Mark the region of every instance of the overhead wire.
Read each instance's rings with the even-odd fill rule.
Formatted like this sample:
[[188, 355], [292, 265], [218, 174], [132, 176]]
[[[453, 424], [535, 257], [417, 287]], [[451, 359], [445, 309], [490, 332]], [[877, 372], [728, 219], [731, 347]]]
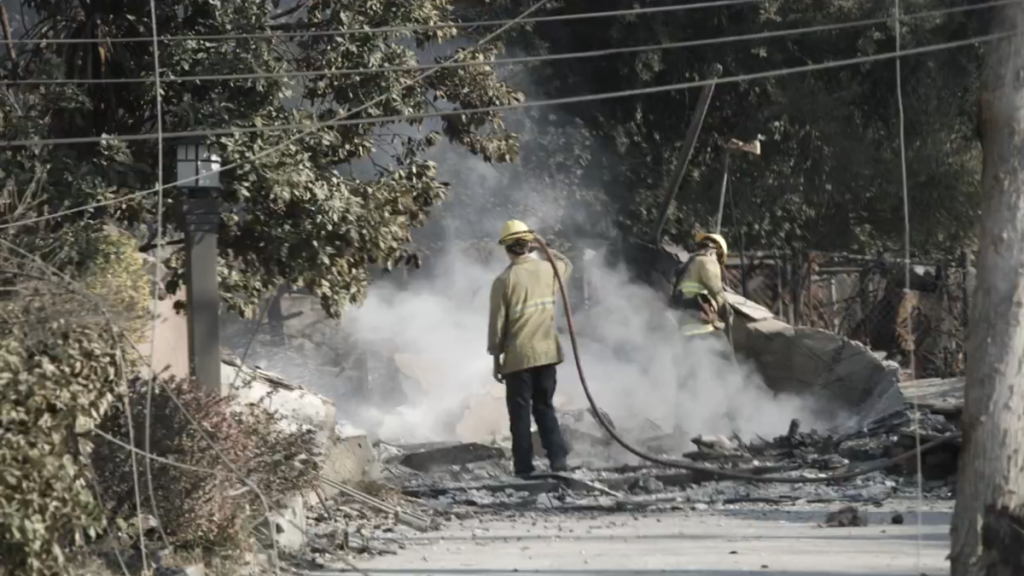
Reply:
[[[778, 76], [800, 72], [819, 70], [854, 64], [877, 61], [889, 58], [896, 58], [898, 86], [900, 61], [902, 55], [918, 54], [967, 45], [1020, 33], [1019, 31], [991, 35], [960, 41], [900, 51], [899, 38], [899, 10], [897, 1], [897, 43], [896, 52], [767, 72], [748, 74], [707, 81], [701, 81], [626, 91], [534, 102], [508, 106], [463, 110], [444, 111], [428, 114], [366, 119], [356, 119], [349, 121], [336, 120], [325, 123], [301, 124], [272, 127], [261, 127], [257, 132], [273, 129], [285, 130], [312, 127], [304, 133], [289, 139], [289, 143], [321, 127], [361, 123], [368, 121], [380, 122], [491, 111], [500, 111], [537, 106], [589, 101], [698, 87], [711, 82], [736, 82]], [[916, 455], [920, 464], [920, 456], [924, 450], [960, 438], [955, 433], [921, 446], [919, 431], [915, 428], [917, 444], [913, 454], [908, 453], [857, 471], [825, 477], [790, 477], [750, 476], [669, 459], [647, 458], [655, 463], [707, 473], [716, 477], [765, 482], [799, 483], [848, 479], [886, 467], [897, 461]], [[595, 416], [611, 435], [633, 453], [634, 449], [619, 437], [612, 427], [605, 422], [587, 388], [580, 360], [568, 302], [562, 280], [556, 268], [555, 273], [566, 309], [577, 367], [589, 401], [594, 408]], [[163, 189], [193, 180], [192, 178], [165, 185], [161, 182], [155, 189], [135, 193], [124, 197], [37, 218], [4, 225], [0, 229], [5, 229], [20, 224], [35, 222], [106, 205], [156, 192], [162, 194]], [[902, 98], [900, 93], [900, 134], [905, 218], [906, 262], [909, 262], [909, 225]], [[187, 135], [214, 135], [217, 131], [201, 131], [164, 134], [159, 119], [156, 139], [160, 142], [166, 137], [181, 137]], [[152, 139], [153, 135], [136, 135], [127, 137], [100, 138], [94, 141], [140, 139]], [[65, 142], [59, 139], [51, 141], [47, 140], [29, 141], [25, 144], [7, 143], [7, 145], [33, 145]], [[249, 162], [278, 150], [286, 143], [252, 156]], [[504, 31], [507, 27], [521, 20], [513, 20], [500, 30], [487, 37], [481, 44]], [[159, 61], [155, 62], [159, 118]], [[342, 116], [347, 116], [370, 107], [382, 97]], [[543, 0], [523, 13], [528, 14], [546, 4], [548, 0]], [[241, 161], [219, 168], [217, 173], [239, 165], [246, 161]], [[907, 263], [905, 272], [908, 291], [910, 271]], [[720, 5], [745, 3], [741, 1], [713, 3]], [[237, 128], [224, 133], [229, 134], [239, 133]], [[422, 80], [429, 72], [413, 82]], [[153, 42], [155, 47], [155, 21]], [[80, 143], [78, 139], [70, 139], [75, 143]], [[155, 19], [155, 5], [152, 13]], [[134, 457], [135, 448], [131, 448]]]
[[[617, 91], [541, 100], [532, 100], [504, 105], [461, 109], [437, 110], [429, 112], [361, 118], [347, 118], [353, 114], [365, 110], [368, 106], [361, 106], [332, 120], [313, 122], [172, 132], [164, 132], [164, 138], [206, 137], [293, 130], [306, 130], [302, 134], [292, 137], [286, 144], [323, 127], [369, 124], [379, 124], [484, 113], [503, 112], [535, 107], [581, 103], [677, 91], [714, 84], [743, 82], [888, 60], [895, 57], [895, 51], [773, 70]], [[155, 139], [155, 133], [89, 137], [0, 141], [0, 147], [96, 143], [110, 141], [138, 141]], [[1020, 29], [902, 50], [902, 56], [924, 54], [983, 43], [1023, 33]], [[223, 171], [235, 167], [236, 163], [219, 169]], [[171, 185], [175, 185], [196, 179], [191, 178]], [[136, 194], [154, 193], [155, 189]], [[269, 153], [263, 150], [257, 157]], [[275, 152], [281, 145], [272, 148]], [[4, 230], [9, 225], [0, 226]]]
[[[277, 31], [231, 34], [165, 36], [158, 39], [162, 42], [205, 41], [217, 41], [280, 38], [292, 38], [326, 36], [407, 33], [449, 29], [474, 28], [493, 26], [504, 26], [590, 19], [668, 13], [710, 8], [716, 8], [758, 3], [763, 0], [713, 0], [709, 1], [660, 6], [542, 16], [462, 22], [450, 22], [433, 24], [321, 30], [309, 30], [298, 32]], [[13, 44], [73, 44], [151, 42], [151, 37], [124, 37], [120, 38], [102, 38], [17, 39], [9, 42]]]
[[[477, 61], [450, 61], [441, 63], [363, 68], [276, 72], [260, 72], [237, 74], [221, 74], [162, 77], [160, 82], [171, 83], [231, 81], [264, 79], [309, 78], [343, 75], [355, 75], [486, 66], [504, 66], [611, 56], [625, 54], [697, 47], [721, 44], [789, 37], [799, 35], [825, 32], [892, 23], [892, 17], [875, 18], [836, 23], [702, 39], [574, 52], [514, 57]], [[0, 85], [79, 85], [102, 84], [133, 84], [154, 82], [154, 78], [128, 78], [90, 79], [57, 78], [53, 79], [29, 79], [0, 81]], [[916, 19], [943, 16], [1019, 2], [1023, 0], [993, 0], [988, 2], [906, 14], [901, 19]]]
[[[257, 495], [263, 506], [265, 514], [269, 516], [270, 510], [267, 500], [256, 484], [240, 472], [236, 465], [229, 459], [198, 423], [170, 387], [165, 384], [161, 383], [162, 386], [176, 405], [192, 426], [196, 428], [201, 437], [214, 451], [222, 461], [243, 484]], [[65, 274], [44, 262], [36, 256], [28, 253], [21, 249], [0, 238], [0, 242], [23, 254], [42, 266], [49, 269], [52, 274], [63, 279], [74, 287], [74, 281]], [[128, 445], [108, 435], [97, 430], [92, 431], [114, 443], [129, 449], [133, 464], [139, 451], [135, 446], [134, 438], [131, 438]], [[275, 574], [280, 572], [277, 549], [277, 538], [271, 535], [272, 553], [273, 551], [272, 561]], [[522, 13], [520, 17], [525, 17], [530, 13], [549, 3], [552, 0], [540, 0], [531, 7]], [[478, 41], [477, 46], [479, 46], [500, 34], [513, 24], [510, 24]], [[129, 430], [131, 430], [132, 413], [126, 396], [125, 397]], [[404, 88], [429, 76], [434, 72], [426, 72], [413, 81], [400, 88]], [[157, 458], [158, 460], [176, 467], [179, 464], [169, 460]], [[148, 462], [152, 457], [148, 445], [144, 453]], [[349, 561], [345, 561], [351, 568], [364, 574], [357, 566]], [[137, 472], [136, 474], [135, 484], [136, 488], [136, 500], [139, 500]], [[139, 514], [139, 526], [140, 538], [142, 537], [141, 514], [141, 508]], [[155, 27], [155, 5], [152, 6]], [[362, 106], [367, 107], [372, 105], [374, 100]], [[157, 376], [151, 373], [150, 382]], [[138, 351], [134, 343], [128, 340], [131, 345]], [[241, 367], [236, 375], [236, 380], [241, 371]], [[209, 470], [193, 468], [204, 472]], [[183, 181], [190, 181], [196, 178], [190, 178]], [[301, 530], [305, 531], [303, 527], [297, 526]], [[145, 567], [145, 554], [143, 563]], [[160, 186], [161, 190], [166, 186]], [[155, 66], [159, 66], [158, 61]], [[247, 345], [246, 354], [249, 347]]]
[[[164, 166], [163, 123], [160, 66], [160, 49], [158, 39], [158, 20], [155, 0], [150, 0], [151, 27], [153, 54], [155, 102], [155, 118], [157, 129], [157, 185], [159, 189], [156, 210], [155, 250], [153, 267], [151, 325], [149, 365], [150, 377], [147, 383], [144, 423], [144, 450], [149, 454], [151, 447], [153, 382], [155, 377], [154, 370], [159, 309], [159, 290], [163, 242], [164, 178], [163, 174]], [[161, 523], [156, 500], [151, 461], [146, 458], [145, 465], [150, 503], [159, 533], [165, 545], [169, 545], [169, 540]]]
[[[349, 119], [345, 118], [379, 102], [381, 97], [341, 115], [335, 120], [310, 123], [164, 133], [163, 138], [227, 135], [285, 130], [304, 130], [282, 142], [257, 153], [247, 158], [225, 165], [208, 173], [219, 173], [273, 154], [299, 139], [323, 127], [353, 124], [386, 123], [487, 112], [507, 111], [525, 108], [587, 102], [681, 90], [716, 83], [740, 82], [829, 69], [890, 59], [896, 53], [883, 53], [872, 55], [770, 71], [612, 92], [534, 101], [492, 107], [456, 110], [441, 110], [432, 112], [384, 117]], [[198, 175], [153, 188], [110, 199], [31, 218], [27, 218], [0, 225], [0, 230], [35, 223], [117, 204], [150, 195], [166, 188], [173, 187], [196, 180]], [[6, 141], [0, 143], [0, 147], [95, 143], [111, 140], [131, 141], [154, 139], [152, 133], [122, 136]], [[1014, 30], [961, 40], [900, 51], [902, 55], [915, 55], [972, 45], [1021, 34], [1024, 30]]]
[[[246, 345], [239, 363], [243, 365], [250, 351], [270, 306], [268, 302], [261, 313]], [[475, 43], [472, 49], [479, 48], [518, 22], [514, 20]], [[419, 82], [435, 73], [438, 69], [433, 69], [425, 72], [398, 88], [399, 91]], [[552, 0], [541, 0], [519, 15], [523, 18], [527, 18], [529, 14], [547, 4]], [[354, 110], [350, 114], [355, 113], [370, 106], [386, 97], [386, 94]], [[241, 373], [241, 368], [236, 373], [231, 385], [233, 390]], [[304, 133], [289, 140], [286, 144], [300, 138]], [[454, 61], [458, 56], [449, 57], [449, 61]], [[215, 172], [224, 171], [223, 167]]]
[[[894, 0], [894, 18], [896, 91], [898, 112], [899, 142], [902, 199], [904, 222], [904, 305], [908, 310], [906, 319], [910, 353], [908, 362], [912, 378], [916, 376], [916, 336], [913, 323], [913, 309], [916, 303], [912, 298], [911, 273], [910, 216], [906, 150], [905, 123], [905, 113], [902, 88], [900, 0]], [[913, 405], [912, 418], [915, 446], [915, 475], [917, 494], [917, 527], [916, 556], [917, 572], [921, 573], [923, 538], [923, 462], [921, 444], [918, 398], [916, 394], [912, 398]]]
[[[173, 187], [192, 182], [203, 176], [220, 173], [271, 155], [283, 149], [294, 142], [322, 127], [321, 123], [312, 123], [310, 127], [284, 141], [259, 152], [244, 159], [217, 168], [199, 175], [186, 178], [148, 190], [136, 192], [122, 197], [94, 203], [88, 205], [65, 210], [32, 219], [25, 219], [12, 223], [0, 226], [1, 230], [28, 223], [45, 221], [53, 218], [116, 204], [129, 199], [138, 198], [154, 193], [166, 188]], [[365, 110], [379, 103], [388, 97], [386, 93], [351, 110], [341, 112], [336, 118], [341, 119]], [[512, 22], [503, 26], [498, 30], [489, 34], [477, 42], [478, 46], [485, 44], [500, 35], [516, 23]], [[402, 90], [436, 73], [432, 70], [424, 73], [397, 88]], [[552, 0], [540, 0], [521, 14], [523, 18], [547, 4]], [[165, 132], [164, 137], [170, 137]]]

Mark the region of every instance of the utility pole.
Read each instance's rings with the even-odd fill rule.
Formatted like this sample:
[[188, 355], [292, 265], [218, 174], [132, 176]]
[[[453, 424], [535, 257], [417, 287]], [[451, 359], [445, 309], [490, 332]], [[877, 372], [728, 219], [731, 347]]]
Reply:
[[994, 576], [1024, 574], [1024, 418], [1024, 256], [1024, 139], [1024, 43], [1018, 29], [1024, 24], [1024, 4], [1012, 3], [998, 7], [992, 19], [995, 33], [1006, 32], [1006, 36], [987, 45], [980, 93], [979, 128], [983, 151], [982, 185], [984, 194], [976, 283], [971, 303], [967, 357], [967, 379], [962, 421], [963, 443], [958, 470], [956, 502], [951, 533], [951, 572], [953, 576]]
[[182, 140], [177, 143], [177, 181], [185, 194], [186, 298], [190, 375], [198, 380], [203, 389], [212, 394], [224, 396], [228, 392], [221, 376], [221, 358], [219, 330], [218, 234], [220, 220], [219, 175], [221, 158], [200, 140]]
[[670, 185], [659, 212], [659, 217], [654, 236], [654, 246], [661, 246], [665, 227], [667, 223], [672, 205], [685, 177], [686, 171], [690, 160], [715, 87], [715, 80], [720, 77], [723, 71], [722, 65], [714, 64], [708, 68], [708, 75], [712, 82], [704, 86], [688, 127], [678, 162], [670, 179]]

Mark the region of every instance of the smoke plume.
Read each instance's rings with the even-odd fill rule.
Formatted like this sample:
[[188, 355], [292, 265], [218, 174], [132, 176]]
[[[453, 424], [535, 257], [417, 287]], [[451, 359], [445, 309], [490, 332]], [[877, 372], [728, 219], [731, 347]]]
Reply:
[[[491, 358], [485, 353], [490, 284], [508, 263], [495, 241], [502, 222], [512, 218], [522, 219], [543, 234], [558, 227], [573, 209], [572, 194], [547, 181], [539, 182], [517, 166], [493, 166], [445, 143], [431, 152], [441, 179], [451, 183], [451, 196], [417, 235], [417, 242], [431, 249], [425, 269], [408, 273], [408, 279], [384, 278], [372, 284], [367, 301], [344, 316], [336, 346], [354, 346], [378, 359], [369, 383], [373, 393], [352, 394], [360, 386], [352, 370], [330, 375], [312, 373], [309, 364], [318, 362], [308, 354], [290, 360], [268, 347], [257, 348], [253, 356], [265, 366], [336, 400], [340, 417], [364, 427], [383, 439], [405, 443], [466, 439], [485, 441], [508, 430], [501, 389], [491, 378]], [[726, 353], [724, 343], [687, 340], [680, 335], [673, 312], [652, 288], [630, 280], [622, 265], [607, 262], [605, 247], [611, 239], [563, 237], [559, 239], [573, 245], [574, 274], [585, 276], [588, 289], [587, 303], [573, 302], [583, 367], [596, 400], [625, 434], [640, 430], [702, 434], [779, 435], [794, 417], [812, 421], [798, 400], [775, 399], [752, 366]], [[560, 366], [557, 405], [562, 412], [587, 407], [566, 334], [561, 338], [567, 361]], [[524, 153], [545, 154], [544, 150], [528, 150], [529, 146], [544, 146], [528, 138], [523, 140]], [[475, 416], [478, 424], [459, 426]]]

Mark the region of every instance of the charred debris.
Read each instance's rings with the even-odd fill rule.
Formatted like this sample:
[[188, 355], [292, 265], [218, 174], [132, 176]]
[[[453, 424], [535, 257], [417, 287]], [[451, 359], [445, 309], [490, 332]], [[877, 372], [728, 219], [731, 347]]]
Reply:
[[[401, 445], [374, 443], [380, 467], [379, 479], [354, 488], [346, 486], [331, 498], [324, 498], [308, 512], [309, 546], [294, 559], [311, 567], [333, 565], [341, 557], [393, 554], [430, 537], [428, 533], [444, 524], [494, 516], [524, 518], [555, 514], [643, 513], [768, 508], [791, 505], [826, 504], [831, 512], [822, 515], [822, 528], [866, 526], [864, 508], [882, 507], [886, 500], [917, 497], [916, 457], [843, 481], [819, 481], [823, 477], [872, 468], [929, 441], [957, 432], [956, 413], [943, 409], [933, 412], [926, 407], [917, 412], [909, 407], [873, 421], [856, 432], [837, 435], [802, 429], [796, 419], [776, 438], [747, 441], [719, 436], [697, 436], [691, 440], [692, 450], [670, 456], [711, 468], [808, 480], [790, 484], [716, 480], [707, 474], [648, 465], [642, 461], [613, 466], [582, 466], [560, 474], [540, 472], [526, 481], [512, 476], [509, 447], [501, 444], [465, 443]], [[925, 500], [952, 499], [960, 442], [955, 439], [921, 455]], [[576, 454], [609, 454], [619, 458], [612, 440], [589, 429], [566, 429]], [[661, 433], [637, 441], [654, 453], [665, 440]], [[564, 429], [587, 419], [567, 415], [562, 424]], [[903, 523], [902, 515], [896, 513], [890, 522]]]
[[[956, 420], [950, 415], [906, 409], [875, 420], [855, 432], [837, 435], [802, 429], [797, 419], [779, 437], [743, 441], [735, 437], [697, 436], [691, 440], [693, 449], [682, 454], [683, 459], [709, 468], [740, 471], [755, 475], [782, 475], [809, 480], [805, 483], [785, 484], [716, 480], [709, 474], [650, 465], [642, 461], [616, 466], [576, 467], [566, 474], [540, 473], [527, 480], [512, 476], [507, 446], [476, 443], [395, 445], [377, 442], [383, 483], [434, 516], [465, 515], [476, 509], [608, 510], [673, 509], [740, 504], [789, 504], [805, 502], [879, 503], [902, 494], [917, 494], [915, 457], [845, 481], [822, 482], [820, 477], [855, 472], [914, 450], [917, 445], [957, 432]], [[926, 495], [931, 498], [951, 498], [960, 442], [955, 440], [922, 454], [921, 461]], [[576, 453], [613, 452], [616, 447], [610, 438], [589, 431], [566, 430]], [[663, 434], [639, 440], [650, 452], [660, 453]], [[579, 418], [564, 418], [563, 428]]]

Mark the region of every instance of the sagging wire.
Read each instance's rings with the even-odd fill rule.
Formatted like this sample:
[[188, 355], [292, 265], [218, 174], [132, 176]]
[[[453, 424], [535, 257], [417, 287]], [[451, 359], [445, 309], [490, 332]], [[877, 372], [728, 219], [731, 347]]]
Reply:
[[[260, 500], [266, 517], [270, 517], [271, 511], [268, 501], [257, 485], [243, 474], [208, 435], [201, 425], [195, 420], [170, 386], [160, 382], [161, 386], [188, 421], [196, 430], [204, 441], [237, 478], [241, 482], [255, 493]], [[0, 238], [0, 242], [35, 262], [50, 274], [61, 278], [73, 288], [85, 294], [70, 277], [54, 267], [44, 262], [38, 257]], [[513, 25], [550, 2], [552, 0], [541, 0], [523, 12], [519, 17], [478, 42], [478, 47], [496, 37]], [[318, 129], [314, 127], [278, 145], [253, 156], [246, 160], [215, 170], [218, 172], [270, 154], [281, 149], [290, 143]], [[138, 484], [138, 472], [135, 464], [137, 450], [131, 449], [131, 455], [135, 477], [135, 488], [140, 536], [142, 539], [141, 502]], [[275, 574], [280, 574], [280, 566], [278, 557], [277, 540], [276, 535], [271, 535], [272, 555], [273, 566]], [[349, 112], [340, 114], [340, 118], [366, 109], [388, 97], [383, 95]], [[125, 396], [130, 436], [129, 443], [135, 445], [130, 405]], [[162, 193], [164, 188], [195, 180], [200, 175], [167, 185], [161, 183], [154, 191]], [[436, 72], [432, 70], [420, 75], [402, 87], [405, 88], [420, 81]], [[140, 353], [137, 345], [126, 335], [121, 336], [131, 345], [136, 353]], [[109, 314], [101, 307], [102, 312], [112, 330], [114, 326]], [[152, 26], [156, 27], [154, 0], [150, 0], [154, 21]], [[162, 141], [163, 135], [161, 125], [158, 129], [158, 140]], [[144, 570], [148, 573], [145, 556], [143, 556]], [[150, 381], [156, 379], [156, 374], [150, 374]], [[354, 564], [348, 563], [351, 568], [359, 570]], [[144, 193], [136, 193], [134, 197], [141, 197]], [[159, 71], [158, 60], [155, 65]]]
[[[21, 220], [0, 226], [1, 230], [24, 224], [43, 221], [69, 214], [90, 210], [94, 208], [116, 204], [134, 198], [139, 198], [166, 188], [173, 187], [192, 182], [203, 176], [221, 173], [266, 157], [282, 150], [295, 142], [325, 126], [331, 126], [330, 122], [338, 122], [349, 116], [362, 112], [390, 97], [390, 92], [375, 98], [351, 110], [340, 112], [333, 120], [326, 123], [313, 123], [301, 132], [276, 145], [270, 147], [246, 158], [217, 168], [208, 172], [179, 180], [154, 189], [141, 191], [122, 197], [75, 208], [32, 219]], [[516, 19], [478, 41], [474, 46], [479, 47], [494, 39], [519, 22], [551, 2], [553, 0], [540, 0], [525, 11]], [[430, 70], [399, 86], [397, 90], [403, 90], [433, 75], [437, 70]], [[162, 136], [178, 138], [180, 134], [166, 134]], [[0, 147], [12, 145], [10, 142], [0, 142]], [[446, 61], [452, 62], [461, 56], [453, 56]], [[213, 135], [197, 132], [192, 135]]]
[[[151, 451], [152, 405], [154, 382], [156, 375], [154, 366], [156, 351], [157, 330], [159, 311], [163, 240], [164, 168], [164, 143], [162, 121], [162, 100], [160, 70], [160, 56], [158, 36], [158, 20], [155, 0], [150, 0], [151, 26], [154, 67], [155, 108], [155, 116], [157, 127], [157, 185], [158, 189], [152, 292], [152, 306], [149, 368], [150, 374], [146, 387], [144, 449], [147, 454]], [[154, 489], [151, 460], [147, 458], [145, 464], [151, 508], [160, 534], [165, 546], [171, 546], [160, 520]], [[132, 416], [129, 412], [128, 417], [130, 422]]]
[[[107, 507], [106, 500], [98, 479], [97, 473], [90, 462], [89, 466], [91, 473], [91, 482], [99, 505], [103, 514], [105, 528], [109, 537], [113, 538], [116, 533], [113, 531], [106, 513]], [[124, 576], [131, 576], [124, 559], [118, 546], [114, 545], [112, 549]]]
[[[266, 498], [255, 483], [243, 475], [239, 469], [227, 457], [206, 433], [196, 420], [193, 417], [170, 387], [162, 383], [160, 384], [168, 394], [172, 400], [194, 428], [198, 431], [203, 440], [215, 451], [220, 458], [243, 484], [254, 492], [261, 501], [264, 511], [266, 517], [270, 518], [270, 508]], [[277, 539], [276, 535], [271, 534], [270, 539], [272, 547], [273, 561], [273, 566], [276, 574], [280, 574], [280, 566], [278, 559]], [[502, 33], [517, 21], [513, 21], [506, 26], [483, 39], [476, 45], [479, 46]], [[246, 348], [245, 354], [247, 355], [251, 346], [252, 342], [262, 323], [263, 318], [269, 309], [268, 305], [258, 321], [253, 336]], [[520, 17], [524, 17], [533, 11], [538, 9], [551, 1], [549, 0], [542, 0], [523, 13]], [[436, 71], [428, 71], [406, 85], [401, 88], [403, 88], [420, 81], [434, 73]], [[370, 106], [387, 96], [382, 96], [348, 113], [351, 114]], [[151, 5], [153, 16], [154, 36], [156, 23], [155, 0], [151, 0]], [[149, 390], [146, 396], [151, 397], [152, 382], [156, 379], [156, 374], [150, 374]], [[167, 187], [162, 182], [162, 169], [159, 177], [161, 181], [158, 187], [162, 199], [162, 190]], [[159, 97], [159, 82], [157, 85], [158, 104], [158, 124], [160, 124], [160, 118], [159, 109], [161, 105]], [[241, 365], [235, 376], [232, 386], [235, 384], [242, 371]], [[160, 238], [162, 229], [158, 227], [157, 246], [159, 250]], [[360, 569], [353, 563], [346, 561], [350, 568], [359, 571]], [[131, 454], [134, 463], [136, 455], [136, 450], [132, 449]], [[141, 511], [139, 520], [140, 538], [142, 533], [141, 520]], [[160, 139], [162, 142], [162, 125], [158, 129]], [[150, 412], [147, 405], [147, 423], [148, 425]], [[136, 477], [136, 492], [138, 500], [138, 483]], [[149, 448], [147, 445], [145, 452], [150, 457]], [[131, 414], [129, 409], [129, 426], [131, 426]], [[138, 350], [134, 343], [129, 341], [132, 346]], [[129, 440], [134, 447], [134, 438]], [[302, 136], [301, 134], [291, 140], [293, 140]], [[162, 208], [162, 200], [158, 205]], [[159, 71], [158, 62], [155, 65]], [[159, 269], [159, 261], [157, 267], [157, 274]], [[154, 320], [154, 333], [155, 331], [155, 318]], [[160, 164], [162, 167], [162, 156]], [[147, 458], [147, 463], [151, 460]]]
[[[475, 44], [469, 51], [477, 49], [498, 36], [514, 25], [528, 19], [529, 15], [552, 1], [550, 0], [541, 0], [520, 14], [516, 19], [509, 21], [498, 30], [486, 36]], [[248, 355], [262, 325], [264, 319], [269, 310], [270, 302], [264, 308], [258, 319], [239, 363], [243, 365]], [[293, 137], [282, 144], [260, 153], [250, 159], [250, 161], [271, 151], [276, 151], [289, 144], [318, 129], [319, 125]], [[397, 90], [402, 90], [418, 83], [437, 72], [440, 68], [433, 68], [419, 75], [415, 78], [400, 86]], [[374, 99], [363, 105], [358, 107], [347, 113], [342, 113], [338, 118], [343, 118], [361, 111], [388, 97], [384, 95]], [[234, 389], [242, 372], [242, 366], [240, 366], [233, 379], [230, 390]], [[245, 160], [220, 168], [211, 172], [218, 172], [244, 164]], [[457, 55], [449, 58], [446, 63], [454, 63], [461, 55]]]
[[[895, 58], [896, 52], [885, 52], [876, 54], [719, 78], [711, 78], [693, 81], [600, 93], [542, 100], [534, 100], [487, 107], [439, 110], [428, 112], [359, 118], [348, 118], [387, 97], [382, 96], [349, 112], [341, 112], [331, 120], [261, 126], [237, 127], [164, 133], [164, 138], [183, 138], [203, 136], [221, 136], [294, 130], [303, 130], [285, 142], [250, 157], [250, 161], [279, 150], [283, 147], [321, 128], [353, 125], [394, 123], [481, 113], [504, 112], [543, 106], [555, 106], [672, 92], [722, 83], [735, 83], [772, 78], [786, 75], [827, 70], [882, 61]], [[152, 140], [157, 135], [150, 133], [87, 137], [0, 141], [0, 147], [97, 143], [109, 141], [135, 141]], [[901, 50], [901, 56], [927, 54], [944, 50], [971, 46], [1024, 33], [1024, 28], [995, 33], [947, 42]], [[245, 162], [240, 161], [206, 173], [211, 174], [232, 169]], [[401, 86], [405, 88], [431, 74], [432, 70]], [[169, 185], [173, 186], [196, 180], [197, 175]], [[81, 207], [43, 218], [51, 218], [64, 213], [88, 209]], [[134, 194], [155, 193], [155, 189]], [[4, 229], [16, 224], [7, 224], [0, 227]], [[117, 199], [104, 202], [113, 203]]]
[[[647, 45], [619, 47], [585, 51], [503, 58], [487, 61], [466, 60], [440, 63], [363, 68], [276, 72], [259, 72], [239, 74], [220, 74], [164, 77], [159, 80], [165, 83], [201, 82], [291, 78], [310, 78], [326, 76], [367, 74], [487, 66], [504, 66], [611, 56], [625, 54], [697, 47], [746, 41], [785, 38], [797, 35], [834, 31], [891, 23], [891, 17], [876, 18], [787, 29]], [[138, 78], [50, 79], [35, 79], [0, 81], [0, 85], [48, 85], [133, 84], [154, 82], [153, 78]], [[999, 6], [1004, 4], [1021, 2], [1023, 0], [995, 0], [990, 2], [911, 13], [900, 17], [905, 20], [935, 17]]]
[[[270, 517], [271, 511], [269, 504], [264, 494], [254, 482], [243, 474], [240, 470], [227, 456], [189, 412], [171, 386], [160, 382], [162, 388], [204, 441], [240, 482], [255, 493], [259, 499], [266, 517]], [[87, 291], [65, 273], [41, 260], [37, 255], [32, 254], [0, 237], [0, 244], [4, 245], [32, 261], [53, 278], [60, 278], [76, 293], [98, 304], [100, 310], [112, 332], [116, 332], [113, 320], [97, 297]], [[273, 550], [272, 564], [275, 574], [280, 574], [276, 539], [271, 539]], [[144, 356], [135, 342], [126, 334], [120, 334], [121, 339], [129, 345], [138, 356]], [[134, 445], [134, 440], [130, 438], [130, 442]], [[129, 417], [129, 427], [132, 425]], [[155, 374], [150, 376], [155, 379]], [[133, 458], [136, 452], [132, 452]]]
[[[300, 32], [266, 32], [214, 35], [191, 35], [159, 37], [161, 42], [188, 42], [307, 37], [351, 35], [366, 35], [389, 34], [465, 28], [477, 28], [485, 26], [502, 26], [551, 22], [560, 22], [576, 20], [654, 14], [759, 3], [762, 0], [709, 0], [709, 1], [649, 7], [638, 7], [606, 11], [573, 13], [547, 16], [525, 17], [521, 15], [515, 18], [468, 22], [452, 22], [433, 24], [325, 30], [311, 30]], [[148, 42], [152, 39], [148, 37], [98, 38], [21, 39], [9, 41], [12, 44], [75, 44]], [[528, 12], [536, 11], [531, 8]]]
[[[911, 284], [911, 255], [910, 216], [905, 135], [905, 114], [902, 89], [900, 0], [894, 0], [894, 15], [896, 91], [898, 111], [901, 183], [904, 223], [904, 286], [903, 295], [907, 313], [906, 322], [909, 351], [909, 368], [912, 378], [916, 378], [916, 336], [913, 319], [917, 302]], [[924, 506], [921, 437], [918, 398], [916, 394], [912, 396], [913, 408], [912, 426], [914, 427], [917, 500], [916, 572], [921, 573], [923, 538], [923, 510]]]
[[[882, 54], [743, 75], [614, 92], [536, 101], [493, 107], [432, 112], [428, 113], [346, 120], [345, 118], [379, 102], [383, 97], [378, 98], [351, 111], [340, 113], [334, 120], [310, 123], [195, 131], [163, 134], [164, 138], [173, 137], [226, 135], [300, 129], [304, 130], [283, 142], [238, 161], [220, 167], [204, 174], [214, 174], [233, 169], [276, 153], [298, 140], [324, 127], [353, 124], [386, 123], [487, 112], [498, 112], [540, 106], [551, 106], [681, 90], [724, 82], [740, 82], [835, 68], [872, 62], [892, 58], [895, 53]], [[44, 221], [132, 200], [158, 192], [158, 187], [115, 198], [0, 225], [0, 230]], [[115, 140], [129, 141], [153, 139], [151, 133], [121, 136], [12, 141], [0, 142], [0, 147], [52, 144], [74, 144]], [[995, 40], [1024, 33], [1021, 29], [901, 51], [902, 55], [922, 54]], [[191, 176], [163, 186], [164, 189], [195, 181], [200, 176]]]

